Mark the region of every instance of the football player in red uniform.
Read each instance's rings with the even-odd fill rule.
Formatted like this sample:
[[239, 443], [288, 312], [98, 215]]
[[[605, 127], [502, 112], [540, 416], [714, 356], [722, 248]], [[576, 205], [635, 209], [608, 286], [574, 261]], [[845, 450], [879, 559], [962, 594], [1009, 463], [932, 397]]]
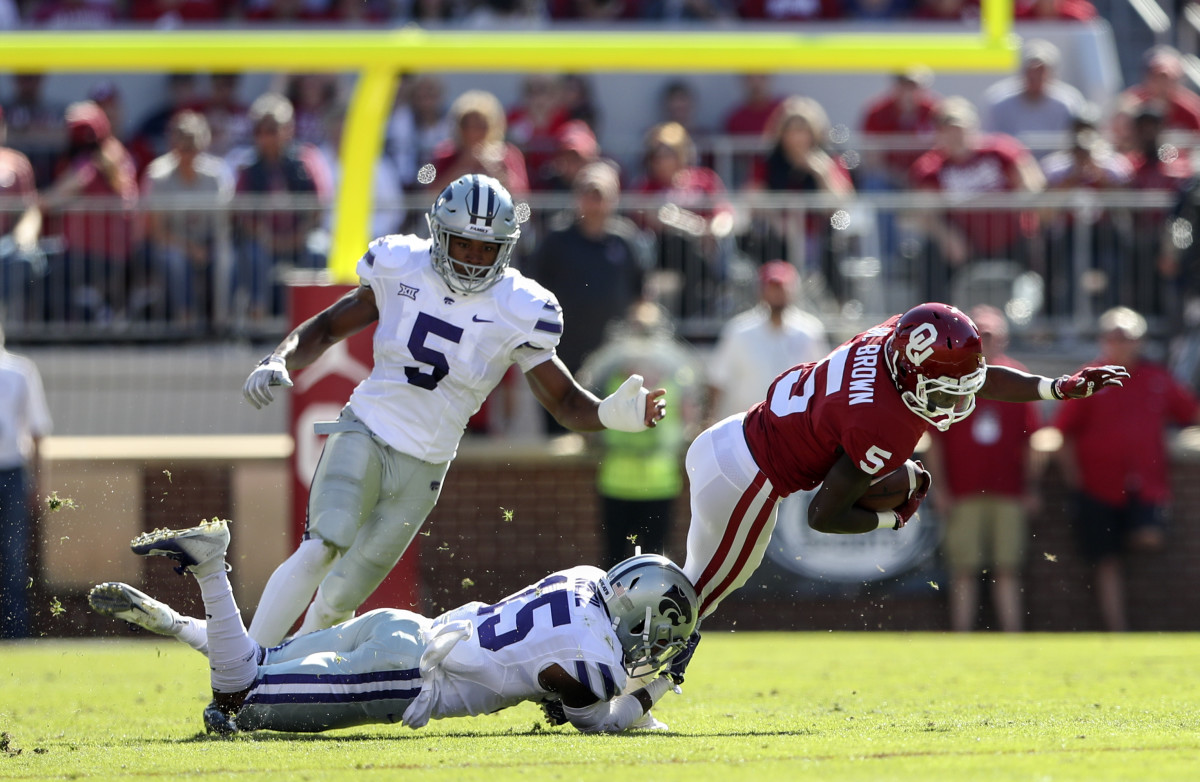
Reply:
[[1096, 366], [1054, 379], [985, 363], [977, 327], [964, 312], [943, 303], [925, 303], [851, 338], [819, 362], [797, 365], [775, 379], [762, 403], [713, 425], [694, 441], [685, 459], [691, 485], [691, 516], [684, 569], [701, 599], [701, 617], [711, 614], [722, 599], [745, 583], [759, 565], [775, 524], [777, 500], [793, 492], [819, 487], [808, 509], [808, 523], [814, 530], [831, 533], [863, 533], [878, 529], [899, 530], [912, 517], [929, 488], [929, 474], [920, 468], [908, 501], [895, 510], [878, 512], [855, 506], [873, 480], [903, 466], [928, 425], [943, 430], [972, 413], [976, 397], [1018, 402], [1085, 397], [1104, 386], [1119, 385], [1129, 374], [1121, 366]]

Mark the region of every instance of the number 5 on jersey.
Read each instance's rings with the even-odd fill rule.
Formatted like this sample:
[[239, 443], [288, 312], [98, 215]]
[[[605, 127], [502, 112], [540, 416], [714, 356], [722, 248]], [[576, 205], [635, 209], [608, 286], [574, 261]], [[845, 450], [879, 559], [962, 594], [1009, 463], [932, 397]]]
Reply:
[[414, 359], [431, 367], [430, 372], [423, 372], [420, 368], [413, 366], [405, 366], [405, 373], [409, 383], [428, 390], [433, 390], [448, 373], [450, 369], [446, 354], [429, 347], [426, 343], [430, 336], [439, 337], [455, 344], [460, 343], [464, 329], [422, 312], [417, 315], [407, 346]]

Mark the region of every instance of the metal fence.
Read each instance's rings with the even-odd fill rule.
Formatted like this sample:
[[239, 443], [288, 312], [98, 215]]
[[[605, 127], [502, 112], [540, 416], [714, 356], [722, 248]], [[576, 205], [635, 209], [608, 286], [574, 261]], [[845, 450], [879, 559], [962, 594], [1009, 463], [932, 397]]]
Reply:
[[[684, 337], [710, 339], [726, 318], [756, 301], [756, 266], [767, 260], [785, 258], [802, 272], [804, 304], [824, 318], [835, 333], [932, 298], [966, 306], [985, 301], [1005, 307], [1016, 326], [1065, 335], [1088, 332], [1100, 308], [1123, 303], [1145, 313], [1160, 331], [1179, 323], [1192, 282], [1188, 269], [1174, 278], [1159, 272], [1161, 246], [1176, 195], [1166, 192], [1065, 191], [1023, 196], [1009, 194], [972, 198], [905, 192], [865, 193], [848, 200], [816, 195], [736, 193], [723, 203], [696, 201], [685, 208], [656, 197], [624, 195], [620, 212], [641, 228], [650, 292], [676, 316]], [[276, 337], [286, 330], [283, 289], [290, 272], [325, 268], [328, 241], [329, 211], [311, 198], [239, 197], [227, 205], [155, 199], [131, 207], [105, 199], [83, 200], [46, 218], [38, 248], [17, 248], [9, 237], [0, 238], [0, 296], [9, 337], [27, 342], [215, 340]], [[573, 206], [570, 196], [542, 195], [529, 198], [534, 217], [524, 226], [517, 265], [531, 257], [554, 215]], [[399, 231], [423, 232], [428, 193], [420, 193], [401, 203], [376, 205]], [[966, 256], [961, 258], [929, 238], [941, 223], [968, 236]], [[12, 224], [20, 205], [0, 205], [0, 217]], [[1175, 242], [1190, 244], [1189, 226], [1176, 226]]]

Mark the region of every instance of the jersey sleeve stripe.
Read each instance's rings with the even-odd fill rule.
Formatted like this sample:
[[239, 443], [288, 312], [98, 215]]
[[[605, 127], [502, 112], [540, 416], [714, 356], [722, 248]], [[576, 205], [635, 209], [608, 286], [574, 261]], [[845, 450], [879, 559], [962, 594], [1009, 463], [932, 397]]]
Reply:
[[538, 320], [534, 326], [535, 330], [538, 330], [554, 334], [561, 334], [563, 329], [561, 324], [545, 320]]

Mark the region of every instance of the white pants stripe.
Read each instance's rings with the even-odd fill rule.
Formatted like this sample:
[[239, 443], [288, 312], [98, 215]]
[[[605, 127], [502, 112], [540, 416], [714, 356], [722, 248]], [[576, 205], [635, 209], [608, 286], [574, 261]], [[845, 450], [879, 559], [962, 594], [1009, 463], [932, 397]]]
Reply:
[[776, 506], [780, 496], [755, 462], [746, 444], [742, 429], [744, 414], [738, 414], [718, 423], [700, 435], [687, 451], [686, 463], [691, 489], [691, 518], [687, 541], [687, 557], [683, 570], [696, 588], [701, 602], [701, 617], [711, 614], [723, 598], [744, 585], [762, 561], [776, 522]]

